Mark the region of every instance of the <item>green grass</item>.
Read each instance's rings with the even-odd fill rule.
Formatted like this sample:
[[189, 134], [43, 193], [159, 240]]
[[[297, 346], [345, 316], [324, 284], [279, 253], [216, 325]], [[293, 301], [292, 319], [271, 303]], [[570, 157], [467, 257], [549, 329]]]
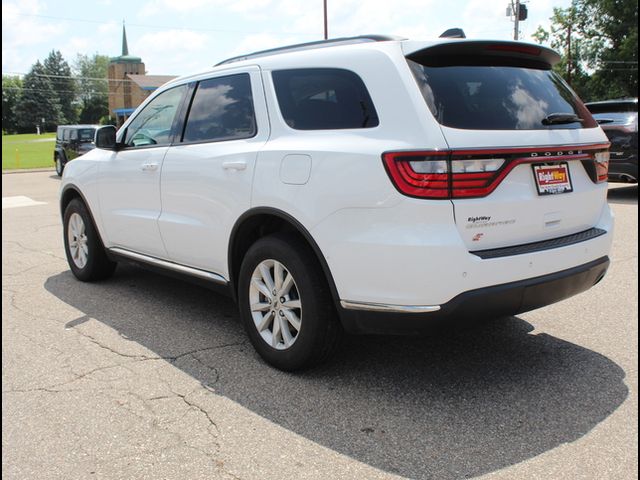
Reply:
[[53, 154], [55, 143], [55, 133], [48, 133], [40, 135], [33, 134], [7, 135], [2, 135], [2, 169], [14, 169], [18, 168], [23, 169], [49, 167], [54, 167]]

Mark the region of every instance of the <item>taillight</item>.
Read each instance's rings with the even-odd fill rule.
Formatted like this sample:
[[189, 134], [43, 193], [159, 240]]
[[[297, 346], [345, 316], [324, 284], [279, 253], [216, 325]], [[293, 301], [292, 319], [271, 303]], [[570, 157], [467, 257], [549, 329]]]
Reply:
[[475, 198], [487, 196], [495, 189], [514, 167], [523, 163], [564, 163], [568, 161], [582, 161], [586, 171], [594, 183], [600, 183], [607, 180], [609, 155], [608, 144], [582, 146], [517, 148], [473, 150], [450, 150], [395, 152], [387, 152], [382, 155], [385, 167], [396, 188], [402, 193], [411, 197], [438, 199]]
[[608, 177], [608, 169], [610, 154], [608, 150], [604, 151], [599, 151], [594, 154], [594, 160], [596, 168], [596, 183], [606, 182]]
[[468, 158], [453, 156], [450, 151], [436, 151], [434, 152], [396, 152], [383, 154], [383, 159], [388, 172], [398, 190], [403, 194], [414, 197], [441, 199], [479, 197], [487, 195], [495, 188], [494, 182], [497, 174], [505, 163], [505, 158]]
[[505, 158], [485, 158], [463, 159], [456, 159], [454, 156], [451, 161], [452, 169], [452, 187], [451, 189], [452, 197], [459, 198], [484, 196], [492, 190], [491, 185], [496, 176], [496, 172], [502, 167], [505, 162]]
[[436, 152], [399, 152], [383, 154], [383, 160], [388, 172], [396, 187], [402, 193], [409, 196], [424, 198], [449, 198], [449, 152], [434, 151]]

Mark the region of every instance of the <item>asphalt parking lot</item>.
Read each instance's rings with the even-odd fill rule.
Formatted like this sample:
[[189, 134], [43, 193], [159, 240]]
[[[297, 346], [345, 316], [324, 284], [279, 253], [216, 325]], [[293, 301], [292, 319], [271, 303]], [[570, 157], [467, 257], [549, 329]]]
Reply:
[[[284, 374], [263, 364], [246, 339], [231, 301], [201, 288], [129, 266], [120, 267], [113, 279], [95, 285], [75, 281], [64, 258], [57, 196], [59, 181], [53, 172], [3, 174], [2, 253], [2, 453], [3, 479], [200, 479], [381, 479], [402, 477], [445, 480], [478, 477], [490, 479], [628, 479], [637, 478], [638, 196], [638, 186], [610, 186], [609, 199], [617, 220], [611, 267], [606, 278], [591, 290], [558, 304], [516, 317], [496, 320], [478, 329], [423, 338], [393, 337], [349, 337], [332, 362], [305, 374]], [[4, 197], [24, 196], [41, 203], [25, 206], [5, 205]]]

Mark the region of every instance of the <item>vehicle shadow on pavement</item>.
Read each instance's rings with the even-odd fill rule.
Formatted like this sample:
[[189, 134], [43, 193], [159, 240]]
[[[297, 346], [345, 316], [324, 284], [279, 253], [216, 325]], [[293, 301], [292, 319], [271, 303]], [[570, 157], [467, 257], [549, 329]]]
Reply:
[[634, 185], [614, 188], [609, 188], [608, 193], [608, 200], [610, 203], [623, 204], [627, 204], [638, 205], [638, 184]]
[[69, 322], [68, 329], [80, 324], [89, 316], [161, 356], [174, 358], [193, 351], [171, 363], [209, 388], [280, 426], [328, 448], [385, 471], [413, 478], [457, 479], [477, 476], [515, 464], [580, 438], [611, 414], [628, 396], [623, 370], [609, 359], [593, 351], [546, 334], [536, 334], [530, 324], [516, 317], [496, 320], [473, 330], [422, 337], [348, 337], [332, 362], [309, 372], [288, 375], [263, 364], [246, 339], [232, 302], [205, 289], [128, 266], [120, 266], [113, 279], [99, 284], [78, 283], [68, 271], [48, 278], [44, 287], [59, 299], [84, 313], [80, 320]]

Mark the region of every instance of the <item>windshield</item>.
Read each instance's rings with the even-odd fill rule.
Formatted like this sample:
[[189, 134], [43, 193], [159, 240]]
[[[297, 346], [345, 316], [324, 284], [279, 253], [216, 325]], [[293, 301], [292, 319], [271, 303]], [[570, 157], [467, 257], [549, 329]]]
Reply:
[[[526, 130], [591, 128], [598, 125], [582, 103], [560, 77], [550, 70], [529, 67], [506, 65], [461, 65], [427, 66], [412, 60], [407, 60], [430, 110], [440, 124], [452, 128], [480, 130]], [[553, 114], [566, 114], [562, 120], [553, 119]]]

